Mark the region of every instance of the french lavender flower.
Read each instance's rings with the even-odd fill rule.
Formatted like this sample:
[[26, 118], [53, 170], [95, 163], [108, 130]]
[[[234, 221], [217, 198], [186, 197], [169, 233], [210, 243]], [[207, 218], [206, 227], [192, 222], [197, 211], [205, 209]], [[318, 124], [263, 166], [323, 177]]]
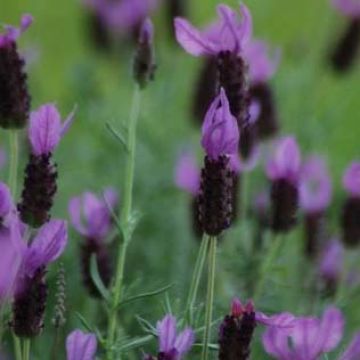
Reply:
[[154, 51], [153, 40], [154, 34], [154, 30], [153, 25], [150, 19], [148, 17], [143, 23], [140, 29], [140, 32], [138, 40], [137, 49], [135, 55], [133, 68], [133, 72], [135, 80], [141, 88], [145, 88], [149, 81], [153, 80], [156, 68]]
[[1, 182], [0, 183], [0, 228], [3, 226], [5, 221], [13, 207], [13, 202], [12, 200], [10, 191], [8, 187], [5, 183]]
[[[74, 227], [83, 237], [83, 241], [80, 248], [81, 258], [81, 267], [83, 284], [92, 296], [96, 297], [100, 297], [99, 291], [93, 282], [90, 269], [91, 261], [91, 257], [95, 255], [99, 274], [105, 286], [110, 284], [112, 273], [111, 257], [106, 239], [112, 228], [112, 218], [106, 203], [103, 199], [90, 192], [84, 192], [81, 196], [72, 198], [69, 203], [69, 211], [71, 222]], [[118, 200], [115, 192], [110, 188], [104, 191], [103, 195], [111, 208], [116, 208]]]
[[[65, 221], [59, 220], [51, 220], [40, 228], [34, 238], [30, 241], [28, 246], [19, 236], [17, 242], [22, 248], [22, 261], [17, 276], [14, 290], [13, 311], [13, 317], [11, 325], [15, 334], [20, 337], [33, 337], [40, 334], [44, 326], [44, 316], [48, 291], [45, 278], [47, 266], [61, 256], [67, 244], [67, 225]], [[20, 228], [18, 233], [20, 236]]]
[[191, 195], [191, 203], [190, 207], [191, 221], [194, 234], [199, 238], [201, 238], [203, 232], [202, 227], [199, 221], [199, 216], [197, 198], [200, 188], [200, 170], [197, 165], [195, 157], [193, 153], [187, 151], [180, 154], [176, 164], [174, 180], [178, 188], [185, 191]]
[[5, 33], [0, 34], [0, 126], [4, 128], [23, 128], [26, 124], [30, 107], [30, 96], [28, 92], [27, 81], [27, 76], [24, 70], [24, 62], [19, 53], [17, 47], [17, 40], [22, 33], [32, 24], [32, 15], [24, 14], [21, 19], [20, 28], [16, 28], [12, 26], [5, 26]]
[[332, 3], [342, 14], [348, 18], [348, 24], [345, 32], [339, 40], [331, 56], [331, 62], [335, 70], [342, 72], [349, 70], [355, 61], [360, 45], [360, 4], [358, 0], [333, 0]]
[[300, 208], [304, 211], [305, 233], [305, 254], [311, 258], [313, 258], [318, 253], [318, 249], [322, 239], [324, 236], [324, 219], [326, 208], [328, 207], [331, 200], [332, 190], [331, 180], [324, 160], [320, 157], [312, 156], [307, 159], [302, 166], [300, 174], [300, 185], [299, 189], [300, 195]]
[[[321, 360], [322, 356], [336, 348], [340, 342], [343, 335], [344, 321], [342, 314], [337, 308], [332, 307], [328, 307], [324, 312], [322, 319], [311, 317], [298, 318], [293, 328], [283, 329], [276, 327], [269, 327], [262, 337], [263, 345], [267, 353], [277, 360]], [[337, 360], [355, 360], [359, 359], [360, 353], [360, 332], [354, 336], [351, 343]]]
[[41, 105], [39, 109], [31, 113], [28, 135], [31, 146], [31, 152], [29, 161], [25, 170], [25, 176], [22, 194], [22, 200], [18, 205], [18, 209], [20, 213], [21, 221], [34, 227], [39, 227], [49, 220], [50, 216], [49, 212], [53, 204], [53, 198], [57, 190], [57, 186], [56, 182], [57, 176], [56, 164], [52, 161], [52, 154], [74, 119], [74, 113], [73, 111], [62, 124], [60, 115], [55, 105], [51, 104]]
[[276, 145], [275, 151], [266, 166], [266, 172], [268, 177], [271, 181], [271, 227], [273, 231], [277, 233], [290, 231], [296, 223], [296, 217], [299, 198], [298, 191], [301, 160], [300, 152], [297, 144], [295, 138], [289, 136], [280, 139]]
[[345, 244], [350, 247], [358, 245], [360, 242], [360, 221], [359, 223], [360, 215], [360, 162], [354, 162], [349, 166], [344, 175], [343, 180], [343, 185], [345, 189], [348, 193], [348, 197], [345, 202], [343, 206], [341, 221], [343, 235], [342, 238]]
[[250, 87], [250, 95], [252, 100], [258, 102], [260, 105], [260, 114], [257, 123], [257, 131], [260, 139], [266, 139], [273, 136], [278, 132], [279, 126], [278, 116], [273, 91], [269, 83], [269, 81], [274, 74], [278, 66], [280, 57], [280, 51], [276, 50], [270, 57], [270, 50], [268, 45], [266, 42], [258, 40], [253, 40], [245, 46], [244, 55], [249, 65]]
[[231, 113], [237, 120], [240, 132], [249, 120], [249, 98], [247, 78], [247, 66], [243, 56], [244, 49], [251, 36], [252, 30], [252, 21], [250, 13], [245, 5], [241, 5], [240, 10], [242, 17], [240, 21], [238, 14], [226, 5], [219, 5], [218, 8], [219, 21], [214, 24], [204, 31], [200, 31], [192, 26], [187, 20], [180, 18], [175, 19], [175, 28], [177, 40], [182, 47], [189, 53], [195, 56], [216, 57], [218, 66], [218, 70], [219, 86], [224, 88], [230, 104]]
[[201, 180], [200, 191], [198, 196], [199, 214], [200, 221], [204, 232], [211, 236], [217, 236], [224, 230], [230, 226], [233, 215], [233, 197], [234, 177], [230, 162], [231, 157], [237, 153], [239, 138], [239, 132], [236, 120], [231, 114], [228, 100], [225, 93], [224, 89], [221, 89], [219, 96], [217, 96], [211, 105], [206, 115], [202, 129], [202, 138], [201, 143], [206, 153], [204, 164], [201, 174]]
[[330, 239], [325, 245], [320, 257], [319, 262], [319, 269], [318, 269], [320, 277], [323, 283], [323, 291], [326, 296], [331, 297], [336, 294], [337, 287], [340, 280], [341, 274], [343, 269], [344, 259], [344, 249], [342, 243], [337, 239]]
[[219, 360], [245, 360], [249, 359], [251, 348], [251, 344], [254, 332], [257, 324], [260, 324], [288, 329], [295, 325], [295, 317], [289, 313], [284, 313], [276, 315], [270, 317], [260, 312], [255, 311], [254, 305], [251, 300], [244, 306], [239, 299], [235, 298], [232, 302], [231, 307], [231, 315], [226, 315], [220, 326], [219, 333]]
[[80, 330], [75, 330], [67, 336], [66, 342], [66, 346], [67, 360], [95, 360], [96, 353], [97, 349], [97, 342], [96, 335], [91, 333], [85, 333]]
[[176, 328], [176, 320], [174, 316], [170, 315], [166, 315], [162, 320], [157, 323], [157, 330], [159, 342], [159, 350], [158, 354], [156, 358], [150, 355], [145, 355], [144, 360], [181, 360], [186, 353], [190, 350], [194, 342], [195, 338], [194, 331], [190, 328], [185, 328], [181, 333], [177, 335]]

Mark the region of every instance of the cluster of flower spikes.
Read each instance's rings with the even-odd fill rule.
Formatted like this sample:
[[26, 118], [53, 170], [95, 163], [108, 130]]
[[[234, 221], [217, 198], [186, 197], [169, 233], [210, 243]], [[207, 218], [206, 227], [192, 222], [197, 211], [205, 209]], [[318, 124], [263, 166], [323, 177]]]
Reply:
[[295, 322], [295, 317], [289, 313], [281, 313], [270, 317], [260, 312], [255, 311], [254, 305], [252, 301], [250, 301], [244, 306], [239, 299], [235, 298], [232, 302], [230, 315], [226, 315], [221, 324], [219, 330], [219, 360], [231, 360], [235, 359], [240, 360], [245, 360], [249, 359], [251, 348], [251, 344], [255, 329], [258, 323], [260, 324], [277, 328], [283, 328], [287, 329], [293, 327]]
[[50, 217], [49, 213], [53, 204], [53, 198], [57, 189], [56, 178], [57, 180], [57, 173], [56, 166], [52, 159], [53, 152], [68, 129], [74, 117], [73, 111], [62, 124], [59, 112], [53, 104], [41, 105], [39, 109], [31, 113], [28, 134], [31, 147], [31, 152], [28, 163], [25, 170], [25, 175], [21, 201], [18, 205], [18, 209], [20, 213], [21, 220], [25, 223], [34, 227], [38, 227], [46, 223]]
[[233, 204], [234, 172], [231, 166], [231, 157], [237, 154], [239, 138], [239, 132], [236, 120], [231, 114], [228, 100], [225, 93], [224, 89], [221, 89], [219, 94], [212, 103], [205, 117], [202, 129], [202, 137], [201, 144], [206, 153], [204, 162], [204, 166], [201, 172], [200, 190], [198, 194], [198, 201], [199, 219], [203, 229], [203, 232], [211, 236], [217, 236], [224, 230], [229, 227], [233, 218]]
[[102, 281], [106, 287], [110, 284], [112, 273], [112, 261], [106, 240], [112, 228], [111, 215], [109, 211], [108, 206], [115, 209], [117, 205], [117, 194], [110, 188], [104, 191], [103, 195], [104, 199], [99, 199], [95, 194], [88, 192], [83, 193], [81, 196], [72, 198], [69, 203], [69, 213], [72, 224], [77, 231], [82, 235], [83, 239], [80, 250], [81, 256], [81, 270], [83, 283], [91, 296], [100, 297], [99, 291], [93, 281], [91, 274], [91, 257], [95, 256], [96, 261], [99, 274]]
[[29, 15], [22, 15], [20, 28], [16, 28], [12, 26], [5, 26], [6, 30], [4, 34], [0, 34], [0, 126], [4, 128], [23, 128], [26, 124], [30, 107], [30, 97], [27, 86], [27, 76], [24, 70], [24, 61], [21, 57], [18, 51], [16, 42], [19, 37], [32, 23], [32, 17]]
[[360, 48], [360, 3], [356, 0], [332, 0], [334, 7], [346, 17], [348, 18], [348, 24], [345, 32], [336, 45], [336, 46], [331, 55], [331, 63], [334, 69], [339, 72], [344, 72], [350, 69], [355, 62]]
[[277, 142], [274, 153], [267, 163], [266, 168], [267, 175], [271, 181], [271, 212], [270, 227], [275, 233], [288, 232], [294, 227], [297, 221], [296, 217], [299, 201], [299, 179], [301, 162], [301, 158], [297, 143], [293, 137], [284, 137]]
[[37, 335], [42, 331], [47, 295], [47, 286], [45, 278], [47, 265], [56, 260], [65, 249], [67, 241], [67, 226], [65, 221], [59, 220], [51, 220], [41, 227], [31, 239], [27, 237], [29, 231], [19, 218], [6, 184], [1, 184], [0, 191], [1, 212], [0, 243], [0, 305], [12, 299], [13, 307], [13, 316], [10, 324], [15, 334], [20, 337], [32, 337]]

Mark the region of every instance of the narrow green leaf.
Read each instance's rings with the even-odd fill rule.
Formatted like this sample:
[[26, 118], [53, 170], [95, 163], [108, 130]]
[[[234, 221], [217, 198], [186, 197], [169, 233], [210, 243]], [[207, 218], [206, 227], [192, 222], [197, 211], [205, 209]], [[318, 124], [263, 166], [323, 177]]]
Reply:
[[117, 350], [124, 353], [142, 346], [146, 344], [154, 339], [154, 336], [152, 335], [147, 335], [142, 337], [136, 338], [128, 342], [121, 345]]
[[106, 124], [106, 126], [107, 130], [117, 139], [122, 146], [124, 150], [128, 153], [129, 151], [127, 143], [124, 136], [123, 135], [120, 131], [115, 129], [108, 121]]
[[90, 332], [94, 332], [94, 330], [91, 325], [89, 325], [87, 321], [79, 312], [75, 312], [76, 315], [79, 319], [82, 325], [86, 330]]
[[92, 255], [91, 259], [90, 260], [90, 271], [91, 277], [97, 289], [105, 300], [109, 302], [110, 296], [108, 289], [105, 286], [99, 274], [97, 262], [96, 257], [96, 255]]
[[121, 223], [119, 219], [115, 213], [112, 207], [104, 195], [103, 198], [108, 209], [111, 215], [117, 229], [120, 237], [120, 241], [123, 242], [125, 238], [123, 230]]

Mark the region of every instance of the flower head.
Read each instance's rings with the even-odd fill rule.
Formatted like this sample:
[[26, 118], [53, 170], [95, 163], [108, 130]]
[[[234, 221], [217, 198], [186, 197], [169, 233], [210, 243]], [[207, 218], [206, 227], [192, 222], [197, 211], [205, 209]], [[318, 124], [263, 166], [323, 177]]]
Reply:
[[183, 152], [179, 157], [177, 161], [175, 172], [175, 182], [177, 186], [181, 189], [186, 191], [193, 195], [197, 195], [200, 187], [200, 170], [196, 163], [196, 160], [194, 156], [191, 152]]
[[263, 41], [257, 40], [253, 40], [247, 44], [244, 50], [244, 55], [248, 62], [249, 66], [250, 78], [252, 83], [259, 83], [266, 82], [272, 77], [276, 70], [278, 66], [280, 59], [280, 52], [278, 48], [270, 57], [269, 52], [269, 47], [267, 43]]
[[282, 179], [286, 179], [293, 182], [297, 182], [299, 174], [301, 162], [301, 158], [299, 149], [296, 141], [294, 137], [288, 136], [279, 140], [277, 144], [274, 152], [272, 156], [268, 162], [266, 168], [267, 176], [272, 180]]
[[231, 114], [228, 100], [225, 93], [224, 89], [221, 89], [220, 94], [215, 99], [207, 112], [202, 128], [202, 139], [201, 143], [208, 156], [213, 159], [217, 159], [220, 155], [232, 155], [237, 153], [239, 138], [239, 132], [236, 120]]
[[354, 197], [360, 197], [360, 162], [353, 162], [347, 169], [345, 172], [343, 179], [343, 185], [350, 195]]
[[320, 259], [319, 270], [320, 274], [323, 279], [336, 282], [339, 278], [342, 271], [344, 258], [344, 249], [341, 243], [336, 239], [331, 239], [326, 245], [324, 249]]
[[49, 154], [54, 151], [62, 137], [64, 136], [74, 119], [74, 111], [69, 114], [69, 115], [62, 125], [60, 115], [55, 105], [51, 104], [41, 105], [38, 110], [32, 112], [30, 116], [30, 123], [28, 135], [32, 148], [32, 153], [37, 156]]
[[322, 211], [330, 204], [332, 188], [331, 184], [331, 180], [324, 161], [318, 157], [310, 157], [304, 163], [301, 169], [300, 180], [300, 206], [307, 212], [315, 212]]
[[240, 5], [241, 21], [236, 12], [226, 5], [220, 4], [217, 9], [219, 20], [204, 31], [200, 31], [191, 25], [186, 19], [180, 18], [175, 18], [175, 29], [177, 41], [187, 52], [195, 56], [212, 55], [216, 55], [222, 51], [229, 51], [237, 54], [241, 53], [252, 35], [252, 20], [250, 12], [245, 5]]
[[352, 17], [355, 18], [360, 16], [360, 2], [357, 0], [332, 0], [332, 4], [341, 12], [346, 16]]
[[[298, 318], [293, 328], [285, 329], [274, 327], [270, 327], [263, 336], [263, 344], [267, 353], [279, 360], [317, 360], [321, 355], [334, 349], [340, 342], [343, 334], [344, 320], [341, 312], [337, 309], [333, 307], [328, 307], [324, 313], [322, 319], [311, 317]], [[344, 360], [344, 358], [339, 359]]]
[[33, 20], [32, 16], [29, 14], [25, 14], [23, 15], [22, 15], [19, 28], [13, 27], [15, 26], [6, 25], [5, 28], [5, 32], [4, 34], [0, 34], [0, 48], [3, 47], [8, 46], [16, 41], [22, 33], [26, 31], [30, 26], [32, 24]]
[[67, 336], [66, 342], [66, 346], [67, 360], [94, 360], [95, 358], [97, 347], [97, 342], [96, 335], [91, 333], [85, 333], [80, 330], [75, 330]]
[[[111, 216], [105, 200], [90, 192], [85, 192], [80, 196], [72, 198], [69, 203], [69, 211], [72, 224], [77, 231], [83, 236], [89, 238], [100, 240], [107, 236], [111, 227]], [[104, 191], [103, 196], [111, 207], [117, 206], [118, 198], [116, 193], [113, 189], [109, 188]]]
[[174, 316], [170, 315], [166, 315], [162, 320], [157, 323], [157, 329], [159, 341], [159, 353], [163, 355], [166, 359], [171, 360], [179, 360], [189, 351], [193, 344], [195, 339], [194, 333], [191, 328], [187, 328], [178, 335], [176, 333], [176, 320]]

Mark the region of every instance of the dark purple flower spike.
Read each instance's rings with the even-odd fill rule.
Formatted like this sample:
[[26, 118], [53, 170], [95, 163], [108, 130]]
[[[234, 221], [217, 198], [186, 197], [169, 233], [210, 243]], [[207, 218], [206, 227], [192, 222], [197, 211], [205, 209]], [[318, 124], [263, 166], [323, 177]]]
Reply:
[[[44, 324], [44, 316], [48, 291], [45, 278], [47, 266], [61, 255], [65, 248], [67, 243], [67, 227], [66, 222], [59, 220], [52, 220], [41, 227], [34, 238], [28, 246], [22, 243], [22, 261], [18, 272], [14, 291], [13, 316], [11, 324], [15, 334], [20, 337], [33, 337], [39, 335], [43, 328]], [[17, 236], [20, 237], [20, 229]], [[18, 240], [19, 245], [22, 240]]]
[[314, 156], [307, 159], [301, 167], [299, 193], [300, 191], [300, 206], [304, 213], [305, 237], [305, 254], [311, 258], [314, 258], [318, 253], [319, 248], [324, 236], [324, 222], [325, 212], [331, 200], [332, 190], [332, 186], [330, 177], [324, 159]]
[[[162, 320], [157, 323], [157, 330], [159, 342], [159, 350], [156, 360], [181, 360], [186, 353], [188, 353], [194, 343], [195, 337], [193, 330], [189, 328], [184, 329], [181, 333], [177, 335], [176, 330], [176, 320], [174, 316], [170, 315], [166, 315]], [[155, 359], [149, 355], [145, 355], [144, 359]]]
[[32, 17], [27, 14], [22, 16], [21, 21], [20, 28], [16, 28], [12, 26], [5, 26], [5, 33], [0, 34], [0, 126], [4, 128], [23, 128], [26, 124], [30, 107], [30, 97], [27, 86], [27, 76], [24, 71], [24, 61], [19, 54], [17, 48], [17, 38], [32, 24]]
[[348, 196], [344, 203], [342, 212], [341, 221], [343, 235], [342, 238], [345, 244], [350, 247], [358, 245], [360, 242], [360, 221], [359, 223], [360, 215], [360, 162], [354, 162], [349, 166], [344, 175], [343, 180], [343, 185], [348, 194]]
[[245, 360], [249, 359], [251, 348], [251, 344], [255, 329], [258, 323], [260, 324], [288, 329], [295, 325], [295, 317], [287, 312], [269, 317], [262, 313], [256, 312], [252, 301], [250, 301], [244, 306], [239, 299], [235, 298], [231, 303], [231, 314], [226, 316], [220, 326], [219, 333], [219, 360], [230, 360], [234, 359], [239, 360]]
[[[81, 269], [83, 282], [86, 288], [93, 297], [100, 297], [100, 294], [96, 286], [93, 282], [90, 269], [92, 255], [96, 257], [97, 264], [100, 277], [106, 287], [110, 284], [112, 272], [112, 263], [110, 253], [106, 239], [112, 228], [112, 220], [107, 205], [103, 199], [99, 199], [94, 193], [86, 192], [80, 196], [71, 199], [69, 205], [69, 211], [71, 222], [74, 227], [83, 237], [83, 241], [80, 248], [81, 258]], [[118, 200], [115, 192], [111, 189], [104, 190], [104, 196], [112, 208], [116, 208]]]
[[66, 348], [67, 360], [95, 360], [97, 348], [97, 342], [96, 335], [91, 333], [85, 333], [80, 330], [75, 330], [67, 336], [66, 343]]
[[273, 231], [277, 233], [290, 231], [296, 223], [296, 217], [298, 206], [299, 197], [298, 192], [298, 186], [301, 161], [300, 154], [296, 140], [292, 137], [283, 137], [276, 145], [275, 151], [267, 164], [266, 169], [267, 175], [271, 182], [271, 227]]
[[233, 186], [233, 172], [230, 163], [231, 157], [237, 153], [239, 137], [239, 133], [236, 120], [230, 112], [229, 104], [225, 92], [222, 88], [220, 94], [212, 103], [206, 115], [202, 130], [202, 138], [201, 143], [206, 153], [204, 169], [202, 169], [200, 191], [198, 198], [199, 208], [199, 216], [204, 232], [212, 236], [217, 236], [225, 229], [229, 227], [233, 216], [232, 210]]
[[25, 176], [21, 202], [19, 203], [18, 208], [20, 215], [22, 221], [34, 227], [39, 227], [51, 218], [49, 213], [53, 204], [53, 198], [57, 190], [57, 186], [56, 182], [57, 176], [56, 164], [53, 163], [52, 156], [53, 152], [58, 145], [61, 139], [65, 134], [70, 126], [74, 118], [74, 112], [71, 113], [65, 121], [61, 123], [60, 115], [56, 107], [52, 104], [47, 104], [42, 106], [37, 110], [31, 113], [28, 135], [31, 146], [31, 152], [28, 164], [25, 170]]
[[331, 55], [331, 63], [334, 69], [339, 72], [345, 72], [349, 70], [355, 62], [360, 48], [360, 4], [358, 0], [334, 0], [333, 4], [344, 16], [348, 17], [348, 22], [347, 27], [344, 33], [340, 38]]

